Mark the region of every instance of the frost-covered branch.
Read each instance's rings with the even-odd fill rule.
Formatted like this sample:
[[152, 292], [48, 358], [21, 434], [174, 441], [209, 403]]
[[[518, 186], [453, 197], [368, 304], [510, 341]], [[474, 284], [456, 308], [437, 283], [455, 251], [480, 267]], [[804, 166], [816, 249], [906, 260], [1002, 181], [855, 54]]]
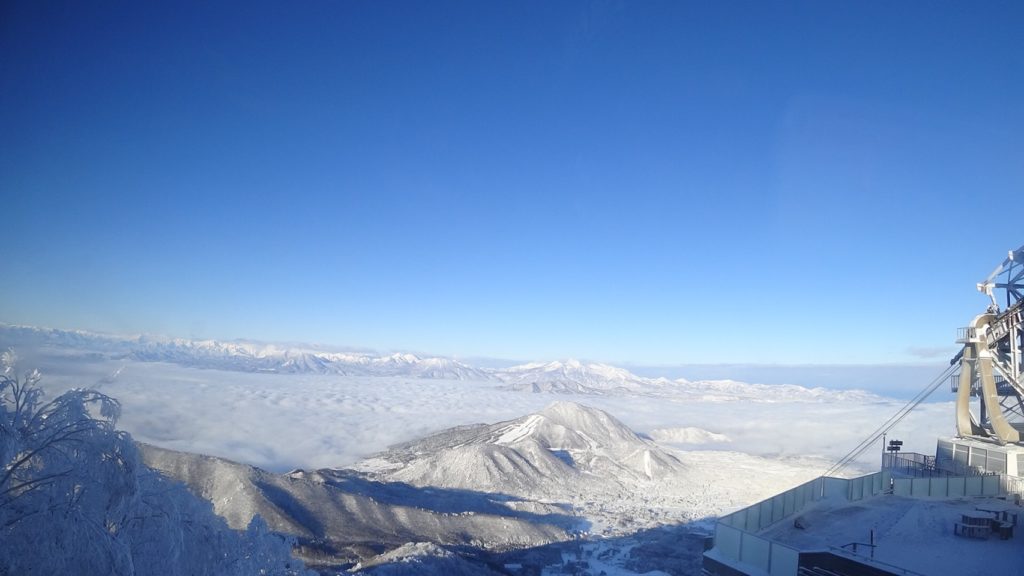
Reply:
[[115, 429], [121, 406], [115, 399], [93, 390], [72, 389], [44, 403], [37, 370], [19, 376], [14, 369], [14, 355], [10, 351], [0, 355], [0, 506], [0, 574], [47, 573], [134, 575], [285, 575], [306, 573], [301, 564], [290, 557], [291, 541], [269, 532], [263, 523], [241, 532], [231, 530], [223, 519], [214, 514], [211, 505], [144, 465], [130, 436]]

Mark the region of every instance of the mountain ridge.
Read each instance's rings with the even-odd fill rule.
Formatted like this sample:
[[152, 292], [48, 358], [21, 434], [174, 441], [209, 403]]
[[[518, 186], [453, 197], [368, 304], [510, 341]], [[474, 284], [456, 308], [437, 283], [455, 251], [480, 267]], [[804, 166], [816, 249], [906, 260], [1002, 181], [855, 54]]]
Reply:
[[516, 391], [571, 395], [610, 395], [635, 394], [653, 396], [684, 395], [703, 400], [802, 401], [863, 400], [873, 401], [881, 398], [863, 390], [835, 390], [784, 384], [752, 384], [730, 380], [691, 381], [683, 378], [675, 379], [641, 377], [623, 368], [596, 362], [584, 362], [574, 359], [527, 363], [499, 369], [475, 367], [455, 359], [398, 352], [384, 355], [355, 351], [331, 351], [315, 345], [288, 345], [240, 340], [226, 341], [207, 339], [166, 338], [147, 335], [120, 336], [80, 330], [67, 330], [0, 323], [0, 346], [38, 346], [106, 355], [111, 358], [148, 362], [166, 362], [190, 367], [245, 372], [283, 374], [318, 374], [347, 376], [400, 377], [488, 382]]
[[569, 538], [567, 530], [576, 521], [557, 513], [556, 509], [539, 507], [539, 513], [520, 512], [493, 500], [490, 495], [467, 492], [428, 492], [403, 485], [370, 482], [352, 472], [330, 471], [308, 472], [297, 470], [287, 474], [274, 474], [255, 467], [212, 456], [176, 451], [138, 443], [146, 465], [183, 483], [197, 495], [212, 502], [215, 510], [233, 529], [244, 529], [255, 515], [259, 514], [273, 530], [297, 536], [302, 547], [303, 560], [332, 565], [350, 564], [372, 558], [382, 548], [396, 548], [408, 542], [428, 541], [449, 546], [472, 546], [496, 550], [512, 549], [561, 541]]
[[574, 506], [586, 508], [596, 493], [604, 495], [672, 482], [684, 484], [692, 471], [676, 457], [648, 439], [641, 437], [609, 414], [599, 409], [572, 402], [556, 401], [539, 411], [508, 421], [447, 429], [421, 439], [397, 445], [371, 459], [375, 469], [366, 471], [376, 478], [419, 486], [506, 493], [518, 497], [573, 502]]

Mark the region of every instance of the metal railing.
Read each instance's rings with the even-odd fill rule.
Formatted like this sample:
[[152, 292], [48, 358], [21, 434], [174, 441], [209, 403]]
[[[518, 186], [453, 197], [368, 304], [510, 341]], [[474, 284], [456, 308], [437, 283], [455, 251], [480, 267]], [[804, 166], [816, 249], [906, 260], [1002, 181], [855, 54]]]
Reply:
[[1009, 495], [1014, 496], [1019, 503], [1024, 497], [1024, 478], [1015, 476], [1002, 475], [1002, 489]]
[[1021, 300], [999, 315], [998, 319], [990, 326], [986, 334], [986, 343], [990, 348], [999, 340], [1005, 337], [1016, 330], [1024, 318], [1023, 310], [1024, 300]]
[[[897, 453], [884, 453], [882, 459], [882, 469], [904, 477], [980, 476], [997, 475], [999, 472], [988, 472], [976, 466], [967, 465], [952, 459], [944, 459], [941, 463], [937, 461], [936, 457], [924, 454], [909, 452], [901, 452]], [[1020, 486], [1024, 491], [1024, 480]]]
[[[999, 374], [993, 376], [998, 395], [1003, 396], [1014, 396], [1017, 392], [1013, 386], [1006, 378]], [[950, 388], [951, 392], [955, 393], [959, 391], [960, 374], [956, 373], [951, 375], [949, 379]], [[976, 378], [971, 382], [971, 395], [978, 396], [981, 389], [981, 384], [980, 379]]]
[[998, 475], [1003, 473], [992, 471], [987, 471], [980, 466], [967, 464], [951, 458], [949, 459], [944, 459], [936, 464], [936, 468], [940, 471], [942, 476], [985, 476]]
[[883, 453], [882, 460], [882, 469], [901, 476], [926, 477], [949, 475], [937, 469], [935, 463], [935, 457], [923, 454], [908, 452], [890, 453]]
[[908, 576], [925, 576], [924, 574], [911, 570], [892, 564], [861, 555], [852, 553], [847, 550], [833, 546], [828, 549], [838, 555], [854, 558], [858, 561], [868, 565], [873, 565], [894, 574], [900, 574]]

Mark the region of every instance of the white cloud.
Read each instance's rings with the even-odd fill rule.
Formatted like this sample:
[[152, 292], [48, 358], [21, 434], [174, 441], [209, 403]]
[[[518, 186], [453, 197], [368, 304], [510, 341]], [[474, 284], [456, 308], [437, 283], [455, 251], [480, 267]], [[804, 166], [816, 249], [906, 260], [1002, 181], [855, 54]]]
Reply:
[[953, 346], [936, 346], [932, 347], [911, 347], [907, 348], [907, 353], [912, 356], [923, 359], [951, 359], [957, 352], [959, 347]]
[[[345, 466], [394, 444], [456, 425], [510, 419], [538, 410], [560, 396], [502, 390], [494, 383], [401, 378], [260, 374], [198, 369], [160, 363], [100, 361], [87, 362], [50, 357], [44, 364], [43, 386], [54, 392], [72, 387], [97, 386], [123, 403], [122, 427], [139, 440], [174, 449], [213, 454], [275, 470]], [[732, 450], [791, 458], [809, 455], [838, 459], [890, 416], [903, 402], [713, 402], [628, 396], [572, 396], [573, 400], [606, 410], [642, 434], [661, 429], [696, 427], [728, 435]], [[952, 403], [925, 404], [894, 431], [909, 451], [934, 452], [935, 435], [950, 432]], [[877, 465], [881, 445], [863, 460], [868, 465]]]

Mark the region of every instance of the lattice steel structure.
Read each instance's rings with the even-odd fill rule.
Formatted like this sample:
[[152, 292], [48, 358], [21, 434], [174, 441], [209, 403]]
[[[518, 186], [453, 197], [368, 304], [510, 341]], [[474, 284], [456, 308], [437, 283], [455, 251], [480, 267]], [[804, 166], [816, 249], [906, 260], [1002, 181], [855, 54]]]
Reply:
[[[977, 284], [978, 290], [987, 295], [991, 302], [986, 312], [975, 317], [970, 326], [961, 329], [957, 342], [963, 344], [963, 349], [953, 361], [960, 363], [960, 373], [954, 383], [954, 389], [957, 393], [956, 414], [957, 432], [959, 436], [989, 439], [1001, 444], [1024, 442], [1024, 376], [1021, 372], [1023, 364], [1021, 354], [1024, 349], [1024, 246], [1008, 253], [1008, 257], [983, 281]], [[973, 397], [978, 399], [977, 417], [971, 407]]]

